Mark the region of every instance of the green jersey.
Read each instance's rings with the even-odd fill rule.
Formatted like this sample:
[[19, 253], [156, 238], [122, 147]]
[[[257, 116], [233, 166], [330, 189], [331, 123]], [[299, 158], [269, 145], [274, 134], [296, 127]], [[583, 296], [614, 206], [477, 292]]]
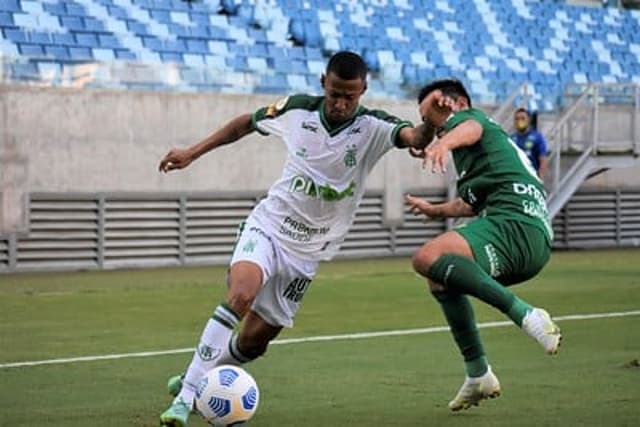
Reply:
[[468, 109], [453, 114], [445, 123], [445, 131], [448, 132], [464, 121], [474, 120], [482, 126], [482, 138], [471, 146], [458, 148], [452, 151], [455, 166], [458, 173], [457, 189], [460, 197], [467, 203], [471, 205], [474, 211], [481, 216], [491, 216], [526, 223], [542, 229], [550, 243], [554, 238], [546, 203], [546, 193], [542, 183], [526, 156], [515, 144], [501, 127], [485, 114], [478, 109]]

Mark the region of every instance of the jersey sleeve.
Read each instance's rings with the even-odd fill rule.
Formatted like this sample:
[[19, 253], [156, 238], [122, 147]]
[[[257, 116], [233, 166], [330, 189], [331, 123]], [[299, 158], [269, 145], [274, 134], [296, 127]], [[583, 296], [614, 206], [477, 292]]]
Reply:
[[373, 116], [377, 123], [375, 137], [379, 144], [384, 146], [388, 149], [394, 147], [405, 148], [400, 139], [399, 135], [402, 128], [409, 127], [413, 127], [413, 124], [409, 121], [404, 120], [380, 110], [369, 111], [371, 116]]
[[272, 103], [265, 107], [259, 109], [252, 114], [252, 122], [253, 128], [263, 135], [268, 135], [283, 136], [284, 121], [282, 115], [286, 110], [290, 99], [289, 97], [285, 97], [276, 102]]
[[466, 110], [460, 111], [452, 115], [447, 121], [444, 126], [445, 131], [448, 132], [463, 122], [469, 120], [473, 120], [478, 121], [484, 128], [484, 124], [488, 118], [481, 111], [473, 109], [468, 109]]

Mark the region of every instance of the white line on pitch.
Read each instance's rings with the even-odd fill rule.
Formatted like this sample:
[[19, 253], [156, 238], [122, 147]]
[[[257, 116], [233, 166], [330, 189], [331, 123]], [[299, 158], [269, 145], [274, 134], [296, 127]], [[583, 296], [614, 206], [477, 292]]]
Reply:
[[[283, 345], [313, 342], [362, 339], [380, 337], [425, 334], [448, 331], [449, 326], [436, 326], [434, 327], [386, 331], [317, 336], [283, 339], [272, 341], [272, 345]], [[150, 357], [194, 352], [194, 347], [168, 350], [89, 356], [52, 359], [35, 361], [13, 362], [0, 364], [0, 369], [69, 363], [132, 358]], [[636, 316], [640, 316], [640, 309], [630, 311], [602, 313], [565, 315], [554, 317], [556, 321], [579, 320], [584, 320]], [[512, 321], [496, 321], [477, 324], [479, 328], [493, 328], [513, 325]]]

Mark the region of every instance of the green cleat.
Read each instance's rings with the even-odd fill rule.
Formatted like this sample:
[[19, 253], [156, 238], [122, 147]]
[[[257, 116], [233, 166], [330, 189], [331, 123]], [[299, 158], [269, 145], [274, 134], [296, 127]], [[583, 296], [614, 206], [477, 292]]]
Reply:
[[169, 378], [167, 385], [167, 389], [170, 395], [174, 397], [176, 397], [179, 393], [183, 385], [184, 373], [181, 374], [177, 375], [176, 375]]
[[184, 400], [180, 399], [178, 401], [174, 401], [171, 405], [160, 417], [160, 425], [167, 427], [186, 427], [189, 416], [191, 412], [191, 408]]

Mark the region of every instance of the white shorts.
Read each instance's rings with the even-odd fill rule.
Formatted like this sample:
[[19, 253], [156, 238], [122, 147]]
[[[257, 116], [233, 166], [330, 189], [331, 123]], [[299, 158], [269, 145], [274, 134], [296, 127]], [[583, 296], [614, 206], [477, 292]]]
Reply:
[[230, 266], [240, 261], [247, 261], [257, 264], [263, 271], [263, 284], [252, 305], [252, 310], [258, 314], [269, 324], [273, 326], [292, 327], [294, 318], [301, 304], [302, 299], [316, 273], [319, 262], [302, 260], [284, 251], [266, 230], [249, 217], [240, 230], [231, 261]]

